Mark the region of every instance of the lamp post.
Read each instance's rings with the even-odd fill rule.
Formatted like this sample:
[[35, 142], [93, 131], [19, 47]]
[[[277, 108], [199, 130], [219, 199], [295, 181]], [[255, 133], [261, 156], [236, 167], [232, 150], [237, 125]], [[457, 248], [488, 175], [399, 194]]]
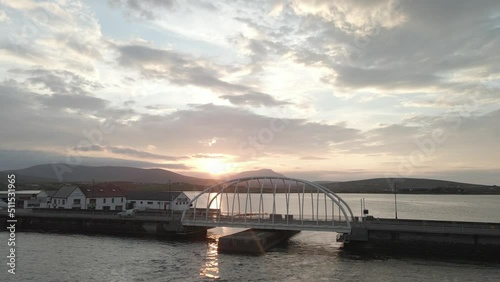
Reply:
[[397, 183], [395, 180], [394, 185], [394, 197], [395, 213], [395, 219], [398, 219], [397, 212]]
[[[92, 179], [92, 197], [94, 200], [95, 194], [95, 179]], [[91, 205], [90, 201], [89, 199], [89, 206], [91, 210], [95, 210], [95, 207], [92, 207], [92, 203]]]
[[173, 219], [173, 208], [172, 204], [173, 204], [172, 202], [171, 181], [169, 178], [168, 183], [169, 181], [169, 194], [170, 202], [169, 204], [171, 212], [171, 219]]

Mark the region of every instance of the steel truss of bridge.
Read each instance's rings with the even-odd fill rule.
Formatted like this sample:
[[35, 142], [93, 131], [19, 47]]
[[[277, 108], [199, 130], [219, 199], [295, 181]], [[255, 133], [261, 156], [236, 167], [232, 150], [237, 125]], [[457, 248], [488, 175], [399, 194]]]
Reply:
[[342, 233], [351, 233], [351, 224], [354, 220], [352, 211], [345, 201], [336, 194], [319, 184], [303, 180], [283, 177], [250, 177], [225, 181], [207, 188], [191, 200], [190, 207], [183, 212], [181, 221], [184, 226], [229, 227], [283, 230], [319, 231], [328, 231]]

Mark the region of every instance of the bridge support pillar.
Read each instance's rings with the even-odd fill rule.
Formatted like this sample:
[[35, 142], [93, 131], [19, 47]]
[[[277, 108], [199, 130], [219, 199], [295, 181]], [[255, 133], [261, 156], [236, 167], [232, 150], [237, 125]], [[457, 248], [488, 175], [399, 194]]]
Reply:
[[290, 238], [301, 231], [279, 230], [249, 229], [244, 231], [222, 237], [219, 239], [218, 248], [219, 252], [245, 253], [262, 254], [271, 248], [281, 243], [285, 242]]

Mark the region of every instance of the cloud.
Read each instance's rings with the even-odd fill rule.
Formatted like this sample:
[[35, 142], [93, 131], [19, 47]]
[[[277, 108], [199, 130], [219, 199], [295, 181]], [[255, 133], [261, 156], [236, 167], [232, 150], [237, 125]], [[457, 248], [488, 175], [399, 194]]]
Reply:
[[178, 157], [170, 156], [155, 154], [131, 148], [114, 146], [103, 146], [92, 144], [93, 145], [81, 146], [76, 146], [72, 149], [76, 151], [91, 152], [89, 151], [98, 152], [102, 152], [107, 151], [112, 153], [126, 156], [135, 158], [146, 159], [154, 159], [163, 160], [176, 161], [184, 159], [187, 159], [187, 157]]
[[[65, 107], [76, 107], [78, 101], [86, 95], [75, 95], [78, 99], [65, 101], [69, 96], [58, 102], [48, 101], [61, 98], [53, 95], [43, 95], [28, 91], [25, 87], [13, 81], [0, 85], [0, 104], [5, 107], [0, 113], [0, 117], [4, 121], [1, 125], [2, 132], [10, 132], [2, 141], [4, 148], [21, 149], [39, 149], [64, 150], [78, 146], [84, 141], [88, 145], [89, 134], [94, 133], [93, 139], [102, 139], [101, 143], [94, 144], [89, 150], [96, 152], [102, 148], [107, 152], [138, 158], [180, 160], [180, 157], [171, 157], [167, 154], [154, 154], [137, 150], [131, 148], [145, 148], [153, 144], [160, 152], [175, 152], [180, 155], [192, 155], [193, 151], [202, 154], [224, 154], [248, 159], [273, 151], [291, 154], [299, 150], [304, 153], [315, 153], [327, 151], [337, 144], [357, 138], [358, 130], [339, 125], [331, 125], [286, 117], [286, 112], [279, 118], [256, 114], [251, 111], [227, 106], [219, 106], [211, 104], [193, 105], [188, 109], [175, 111], [167, 114], [142, 114], [135, 120], [121, 123], [121, 117], [135, 114], [123, 109], [113, 107], [105, 102], [100, 109], [92, 111], [92, 115], [81, 115], [66, 111]], [[95, 133], [101, 126], [100, 119], [111, 121], [114, 129], [108, 133]], [[92, 109], [93, 103], [86, 105], [80, 104], [80, 110]], [[218, 140], [208, 147], [204, 145], [203, 140]], [[121, 146], [126, 139], [127, 146]], [[29, 133], [30, 138], [24, 138]], [[16, 126], [23, 123], [22, 127]]]
[[108, 2], [114, 7], [119, 7], [125, 10], [128, 14], [128, 15], [146, 19], [151, 20], [161, 16], [162, 12], [167, 12], [173, 9], [177, 4], [175, 0], [109, 0]]
[[[74, 165], [74, 159], [68, 163], [68, 155], [44, 151], [22, 150], [0, 150], [0, 170], [7, 170], [22, 169], [36, 165], [57, 163], [61, 163], [69, 165]], [[80, 160], [79, 165], [93, 166], [123, 166], [143, 168], [161, 168], [177, 170], [190, 170], [191, 168], [183, 164], [171, 163], [166, 164], [123, 159], [112, 158], [94, 157], [78, 156], [79, 160]]]
[[91, 144], [91, 145], [84, 146], [80, 145], [81, 146], [76, 146], [72, 149], [76, 151], [89, 152], [101, 152], [105, 151], [105, 148], [99, 145], [95, 144]]
[[406, 21], [405, 14], [399, 11], [399, 7], [401, 2], [388, 0], [366, 1], [350, 1], [346, 0], [340, 1], [316, 0], [314, 1], [292, 1], [292, 8], [298, 15], [312, 15], [317, 16], [331, 23], [337, 28], [345, 29], [353, 33], [364, 33], [372, 31], [378, 28], [384, 28], [388, 29], [396, 27]]
[[255, 92], [239, 95], [223, 95], [219, 97], [221, 98], [229, 100], [232, 104], [237, 105], [249, 105], [258, 107], [263, 106], [276, 106], [290, 104], [289, 102], [281, 101], [277, 100], [270, 95], [262, 93]]
[[219, 159], [226, 158], [226, 156], [219, 154], [194, 154], [196, 155], [191, 155], [191, 158], [200, 159]]
[[[455, 93], [482, 83], [488, 77], [498, 77], [499, 70], [496, 66], [500, 60], [497, 50], [500, 31], [498, 27], [500, 19], [495, 13], [500, 7], [499, 1], [484, 1], [480, 6], [464, 2], [458, 5], [452, 1], [393, 1], [389, 0], [371, 1], [292, 1], [281, 16], [271, 21], [257, 21], [249, 17], [240, 16], [240, 20], [263, 35], [249, 44], [251, 52], [250, 59], [255, 54], [259, 57], [268, 53], [267, 41], [282, 47], [273, 49], [276, 55], [293, 58], [295, 62], [311, 68], [321, 69], [323, 73], [321, 81], [332, 88], [336, 96], [347, 97], [360, 92], [374, 92], [378, 94], [395, 93], [402, 94], [420, 92], [428, 93], [438, 97], [448, 92]], [[286, 24], [288, 29], [282, 31], [276, 28]]]
[[54, 70], [39, 68], [32, 69], [11, 69], [7, 72], [17, 75], [28, 76], [27, 81], [31, 84], [45, 88], [55, 94], [86, 95], [90, 95], [91, 92], [101, 89], [103, 86], [98, 82], [91, 81], [75, 73], [65, 70]]
[[87, 96], [70, 95], [66, 95], [52, 94], [54, 95], [40, 97], [40, 101], [41, 99], [43, 104], [51, 108], [60, 109], [68, 108], [71, 109], [80, 109], [93, 111], [97, 111], [101, 110], [105, 108], [108, 101], [99, 98]]
[[382, 160], [382, 164], [386, 169], [386, 173], [408, 177], [413, 177], [417, 175], [432, 175], [432, 170], [441, 171], [459, 171], [465, 168], [472, 170], [481, 168], [487, 170], [496, 167], [496, 160], [500, 157], [500, 153], [491, 149], [497, 146], [497, 141], [500, 136], [500, 126], [497, 121], [500, 117], [500, 110], [496, 110], [482, 115], [473, 112], [453, 112], [446, 115], [432, 116], [421, 116], [406, 120], [399, 124], [384, 125], [379, 128], [369, 130], [360, 134], [361, 138], [353, 142], [338, 145], [337, 148], [344, 150], [343, 152], [355, 155], [361, 154], [367, 156], [372, 155]]
[[4, 22], [8, 22], [10, 19], [8, 16], [5, 12], [6, 11], [0, 10], [0, 23]]
[[[192, 150], [196, 150], [200, 152], [211, 152], [209, 150], [228, 154], [245, 155], [254, 149], [263, 153], [268, 150], [291, 153], [296, 150], [300, 150], [304, 152], [314, 152], [327, 150], [336, 143], [344, 142], [356, 138], [358, 131], [354, 129], [341, 126], [316, 123], [301, 119], [281, 118], [275, 118], [255, 114], [249, 111], [226, 106], [219, 106], [211, 104], [193, 105], [191, 109], [179, 111], [161, 116], [157, 115], [144, 115], [141, 119], [134, 123], [134, 127], [146, 129], [151, 133], [150, 138], [157, 140], [167, 138], [172, 133], [183, 137], [177, 140], [169, 140], [170, 147], [183, 154]], [[208, 147], [203, 146], [199, 141], [204, 140], [211, 140], [217, 138], [217, 142]], [[257, 145], [250, 145], [255, 138]]]
[[219, 78], [231, 70], [223, 66], [216, 65], [207, 61], [190, 57], [170, 50], [164, 50], [138, 45], [123, 45], [116, 47], [120, 55], [118, 59], [119, 64], [123, 66], [135, 68], [141, 72], [146, 78], [153, 79], [166, 79], [175, 84], [183, 86], [191, 85], [209, 89], [215, 93], [220, 93], [219, 97], [223, 99], [227, 99], [234, 104], [241, 105], [275, 106], [288, 103], [276, 99], [268, 94], [259, 92], [250, 87], [240, 84], [227, 82]]
[[308, 156], [303, 156], [299, 158], [301, 159], [299, 160], [326, 160], [329, 159], [324, 157]]

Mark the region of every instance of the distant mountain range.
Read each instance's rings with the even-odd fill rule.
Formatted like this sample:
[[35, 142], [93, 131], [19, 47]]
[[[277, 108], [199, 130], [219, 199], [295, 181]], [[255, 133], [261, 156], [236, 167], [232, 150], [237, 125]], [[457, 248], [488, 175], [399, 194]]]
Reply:
[[242, 178], [255, 177], [259, 176], [278, 177], [286, 177], [282, 174], [280, 174], [270, 169], [259, 169], [261, 170], [246, 171], [233, 175], [230, 177], [231, 179]]
[[[192, 185], [189, 189], [199, 189], [224, 180], [197, 178], [183, 175], [162, 169], [147, 169], [117, 166], [103, 166], [99, 167], [89, 166], [71, 166], [71, 171], [62, 173], [62, 181], [59, 181], [53, 165], [45, 164], [22, 169], [0, 172], [1, 182], [5, 183], [8, 173], [16, 173], [16, 183], [25, 184], [63, 183], [88, 182], [124, 182], [162, 184], [168, 184], [169, 180], [173, 183], [184, 183]], [[402, 178], [397, 180], [397, 193], [446, 194], [500, 194], [500, 187], [428, 179]], [[340, 193], [393, 193], [393, 183], [395, 179], [377, 178], [373, 179], [340, 182], [322, 181], [316, 182], [335, 192]], [[280, 177], [286, 177], [270, 169], [263, 169], [259, 170], [247, 171], [230, 176], [231, 179], [261, 176]]]
[[372, 179], [338, 182], [317, 182], [334, 192], [341, 193], [394, 193], [393, 185], [396, 183], [396, 193], [427, 194], [500, 194], [500, 187], [494, 186], [463, 183], [448, 181], [428, 179], [408, 178], [399, 178], [395, 179], [387, 178], [376, 178]]
[[214, 182], [214, 180], [186, 176], [166, 170], [160, 169], [145, 169], [129, 167], [111, 166], [94, 167], [92, 166], [71, 166], [71, 171], [67, 172], [63, 171], [59, 172], [62, 177], [62, 181], [59, 181], [56, 172], [58, 165], [54, 166], [50, 164], [44, 164], [31, 167], [24, 169], [9, 171], [4, 171], [0, 173], [6, 174], [11, 172], [17, 175], [18, 182], [23, 183], [31, 183], [35, 182], [39, 183], [56, 182], [92, 182], [93, 180], [97, 182], [105, 182], [120, 181], [144, 183], [156, 183], [165, 184], [169, 182], [179, 182], [197, 185], [206, 185]]
[[[7, 179], [7, 173], [15, 173], [17, 176], [17, 182], [22, 183], [42, 183], [65, 182], [92, 182], [93, 180], [97, 182], [108, 182], [119, 181], [141, 183], [148, 183], [167, 184], [169, 180], [173, 183], [177, 182], [195, 185], [206, 185], [215, 183], [221, 180], [197, 178], [183, 175], [162, 169], [147, 169], [117, 166], [64, 166], [61, 164], [51, 165], [53, 164], [45, 164], [17, 170], [7, 171], [0, 172], [1, 179]], [[260, 169], [262, 170], [247, 171], [236, 174], [228, 178], [232, 179], [246, 177], [265, 176], [271, 176], [284, 177], [284, 175], [277, 173], [270, 169]], [[62, 182], [58, 180], [57, 173], [58, 168], [60, 171], [59, 173], [62, 177]], [[71, 171], [66, 172], [60, 168], [70, 168]]]

